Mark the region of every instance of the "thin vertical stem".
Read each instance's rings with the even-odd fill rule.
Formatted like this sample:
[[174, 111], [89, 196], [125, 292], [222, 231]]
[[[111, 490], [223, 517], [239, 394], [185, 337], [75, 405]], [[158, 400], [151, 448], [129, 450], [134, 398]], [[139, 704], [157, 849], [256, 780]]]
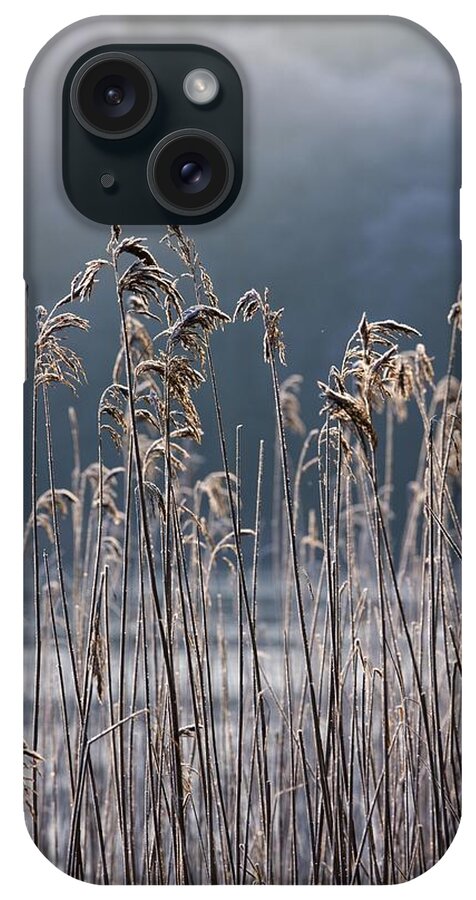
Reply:
[[[34, 683], [32, 729], [32, 750], [38, 753], [39, 731], [39, 715], [41, 703], [41, 676], [42, 656], [41, 613], [39, 569], [38, 517], [37, 510], [37, 453], [38, 431], [38, 391], [35, 383], [33, 389], [32, 420], [32, 460], [31, 483], [32, 533], [33, 552], [32, 556], [33, 570], [33, 583], [35, 642]], [[38, 845], [39, 834], [38, 811], [38, 776], [37, 767], [34, 765], [32, 776], [32, 815], [33, 841]]]

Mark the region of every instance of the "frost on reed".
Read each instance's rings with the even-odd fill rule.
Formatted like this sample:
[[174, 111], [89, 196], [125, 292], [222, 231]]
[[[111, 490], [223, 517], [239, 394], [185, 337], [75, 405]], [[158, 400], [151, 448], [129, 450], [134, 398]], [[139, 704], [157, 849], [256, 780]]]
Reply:
[[[168, 229], [164, 241], [178, 258], [179, 276], [167, 272], [142, 239], [123, 236], [114, 226], [104, 258], [90, 261], [51, 310], [38, 308], [33, 385], [31, 513], [26, 524], [26, 557], [32, 562], [28, 583], [34, 634], [25, 707], [29, 713], [25, 746], [25, 814], [35, 842], [47, 857], [72, 876], [99, 884], [382, 884], [410, 880], [439, 860], [455, 834], [460, 816], [460, 529], [457, 502], [460, 476], [460, 386], [454, 372], [461, 326], [461, 297], [454, 303], [449, 316], [449, 358], [445, 377], [436, 384], [433, 363], [416, 330], [398, 321], [369, 322], [365, 313], [346, 347], [340, 366], [316, 384], [316, 406], [321, 393], [322, 415], [307, 432], [298, 400], [301, 376], [280, 377], [286, 360], [281, 309], [274, 310], [269, 291], [248, 290], [237, 304], [233, 321], [259, 322], [276, 444], [257, 448], [257, 462], [242, 458], [242, 426], [237, 425], [233, 444], [226, 435], [212, 350], [221, 329], [249, 327], [234, 323], [222, 308], [194, 244], [177, 226]], [[108, 279], [117, 309], [118, 353], [109, 384], [105, 383], [96, 414], [97, 458], [81, 459], [80, 424], [72, 407], [68, 418], [73, 448], [71, 485], [55, 482], [55, 435], [49, 408], [57, 390], [84, 391], [84, 366], [77, 352], [66, 346], [72, 331], [88, 339], [89, 322], [77, 310], [84, 300], [93, 300], [98, 279]], [[414, 403], [421, 421], [421, 450], [416, 461], [402, 536], [391, 535], [394, 454], [407, 452], [398, 427]], [[211, 391], [222, 470], [194, 476], [191, 454], [204, 435], [196, 402], [197, 391]], [[274, 459], [273, 515], [266, 509], [264, 483], [268, 458]], [[273, 572], [263, 552], [264, 523], [272, 518]], [[39, 460], [46, 459], [48, 488], [38, 492]], [[256, 504], [248, 522], [242, 497], [252, 489]], [[303, 442], [297, 459], [291, 459], [287, 435]]]

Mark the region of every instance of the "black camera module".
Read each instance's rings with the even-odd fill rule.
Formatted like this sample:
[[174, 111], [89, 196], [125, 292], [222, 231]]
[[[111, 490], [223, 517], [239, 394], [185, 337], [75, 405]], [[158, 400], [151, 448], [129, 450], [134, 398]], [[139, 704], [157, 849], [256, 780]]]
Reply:
[[[110, 43], [93, 47], [71, 63], [64, 82], [62, 97], [62, 162], [64, 187], [72, 205], [85, 216], [96, 222], [135, 226], [210, 222], [225, 213], [239, 196], [243, 175], [243, 92], [238, 72], [225, 56], [211, 48], [198, 45], [168, 43], [162, 44]], [[211, 82], [218, 90], [210, 93]]]
[[120, 139], [136, 134], [150, 121], [157, 104], [157, 87], [153, 75], [143, 62], [130, 54], [116, 52], [98, 54], [90, 59], [79, 68], [72, 82], [70, 95], [73, 112], [82, 126], [95, 136], [110, 139]]
[[198, 216], [213, 211], [223, 203], [230, 192], [234, 181], [234, 165], [230, 151], [216, 135], [196, 129], [184, 129], [165, 136], [156, 146], [149, 157], [147, 169], [148, 184], [152, 194], [161, 206], [170, 211], [188, 216]]

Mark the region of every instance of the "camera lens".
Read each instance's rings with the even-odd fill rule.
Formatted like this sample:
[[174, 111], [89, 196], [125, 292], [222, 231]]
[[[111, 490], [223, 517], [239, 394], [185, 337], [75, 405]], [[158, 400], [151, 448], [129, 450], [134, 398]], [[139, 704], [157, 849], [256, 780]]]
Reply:
[[199, 163], [190, 161], [183, 164], [180, 169], [180, 177], [184, 184], [188, 186], [199, 185], [200, 183], [203, 170]]
[[74, 77], [71, 88], [71, 104], [76, 117], [82, 126], [94, 135], [108, 139], [128, 137], [138, 132], [150, 121], [157, 103], [157, 91], [156, 84], [151, 72], [142, 61], [128, 54], [122, 53], [103, 53], [95, 56], [82, 65]]
[[149, 188], [160, 205], [173, 212], [189, 216], [202, 215], [215, 209], [224, 202], [232, 187], [234, 178], [234, 167], [231, 155], [225, 144], [216, 136], [206, 132], [193, 129], [187, 129], [169, 134], [159, 142], [152, 152], [148, 162], [147, 173]]
[[189, 152], [179, 156], [173, 161], [171, 169], [171, 177], [177, 189], [186, 193], [199, 193], [205, 190], [209, 186], [212, 176], [212, 169], [210, 163], [206, 157], [198, 153]]
[[120, 87], [116, 86], [117, 87], [109, 87], [105, 90], [104, 94], [104, 98], [107, 104], [112, 105], [119, 105], [123, 101], [124, 97], [124, 92]]

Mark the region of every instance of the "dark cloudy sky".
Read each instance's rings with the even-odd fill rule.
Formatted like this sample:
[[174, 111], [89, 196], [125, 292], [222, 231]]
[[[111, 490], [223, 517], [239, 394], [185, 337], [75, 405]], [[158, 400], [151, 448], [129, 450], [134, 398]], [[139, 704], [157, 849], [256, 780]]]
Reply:
[[[459, 81], [456, 67], [444, 49], [419, 27], [395, 18], [200, 19], [144, 19], [124, 18], [114, 27], [107, 18], [92, 20], [68, 30], [41, 55], [31, 71], [27, 94], [27, 273], [32, 307], [38, 301], [47, 306], [66, 291], [71, 277], [87, 259], [102, 254], [108, 229], [88, 222], [73, 210], [62, 189], [60, 169], [60, 97], [62, 80], [75, 58], [91, 47], [122, 40], [194, 42], [212, 46], [229, 56], [241, 74], [245, 100], [245, 178], [242, 192], [235, 206], [214, 223], [191, 228], [227, 311], [247, 288], [269, 286], [276, 306], [285, 306], [284, 326], [288, 345], [288, 373], [304, 374], [303, 415], [309, 427], [316, 423], [319, 404], [315, 379], [325, 379], [330, 363], [339, 361], [345, 342], [365, 309], [370, 317], [400, 319], [418, 327], [441, 375], [448, 343], [447, 312], [459, 284], [458, 198], [459, 190]], [[259, 356], [260, 329], [236, 327], [214, 340], [228, 430], [242, 421], [253, 473], [258, 437], [272, 441], [273, 428], [267, 371]], [[94, 405], [107, 380], [118, 331], [117, 308], [105, 286], [84, 312], [92, 320], [92, 335], [81, 343], [90, 382], [78, 400], [86, 464], [93, 457]], [[155, 249], [160, 231], [138, 225], [128, 231], [146, 235]], [[412, 421], [404, 433], [409, 459], [417, 449]], [[413, 462], [400, 462], [401, 485], [412, 477]], [[60, 423], [69, 399], [57, 390]], [[70, 462], [59, 463], [61, 479], [66, 479]]]

